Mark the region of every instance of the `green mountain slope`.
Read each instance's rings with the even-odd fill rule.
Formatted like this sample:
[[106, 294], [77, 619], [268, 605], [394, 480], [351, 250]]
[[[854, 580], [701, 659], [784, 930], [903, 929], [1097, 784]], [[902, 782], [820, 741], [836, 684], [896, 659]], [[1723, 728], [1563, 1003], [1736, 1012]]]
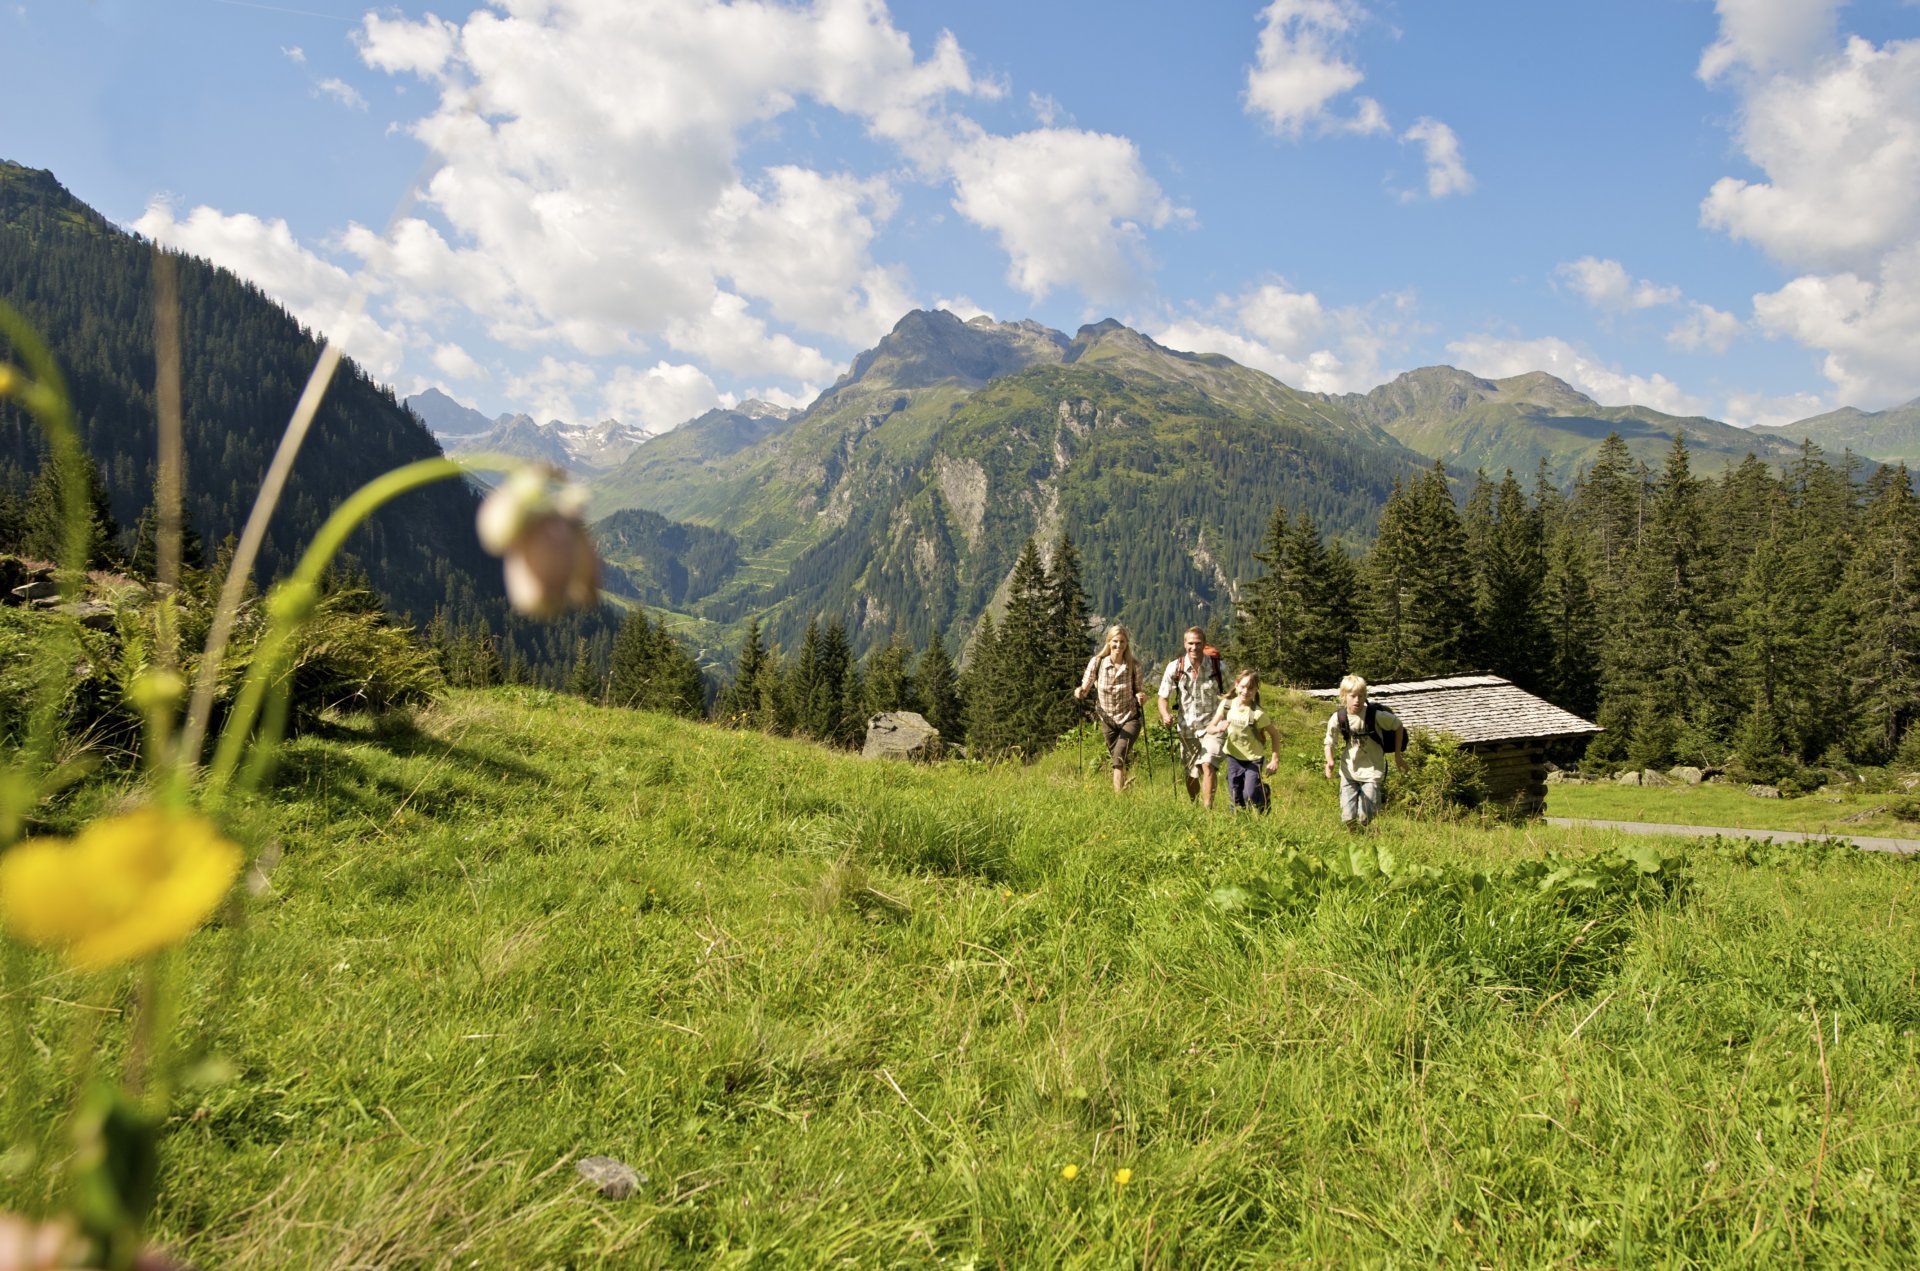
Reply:
[[1606, 436], [1617, 431], [1635, 456], [1657, 467], [1677, 431], [1686, 434], [1696, 472], [1711, 474], [1741, 461], [1750, 453], [1775, 464], [1789, 461], [1796, 447], [1785, 440], [1701, 417], [1678, 417], [1640, 406], [1604, 407], [1557, 378], [1542, 372], [1489, 381], [1451, 367], [1435, 366], [1409, 372], [1369, 392], [1330, 399], [1362, 421], [1376, 425], [1422, 456], [1443, 460], [1456, 475], [1482, 468], [1494, 475], [1508, 469], [1530, 477], [1544, 460], [1555, 483], [1567, 486], [1592, 459]]
[[1846, 452], [1889, 463], [1900, 461], [1920, 467], [1920, 398], [1900, 406], [1877, 412], [1865, 412], [1849, 407], [1782, 426], [1754, 428], [1754, 433], [1774, 436], [1793, 444], [1808, 439], [1833, 456]]
[[1173, 352], [1112, 321], [1085, 327], [1074, 340], [1032, 323], [961, 322], [951, 314], [915, 312], [907, 317], [806, 412], [737, 449], [715, 435], [738, 422], [712, 415], [642, 447], [623, 468], [595, 485], [598, 508], [636, 499], [667, 516], [722, 528], [737, 536], [747, 560], [729, 583], [689, 613], [724, 628], [758, 614], [772, 637], [790, 645], [815, 613], [846, 616], [857, 646], [870, 645], [898, 625], [923, 644], [934, 631], [963, 642], [1002, 586], [1027, 535], [1073, 534], [1083, 553], [1086, 586], [1098, 613], [1132, 623], [1149, 649], [1166, 648], [1190, 622], [1225, 621], [1234, 581], [1255, 571], [1253, 553], [1275, 504], [1307, 509], [1332, 532], [1363, 542], [1394, 478], [1410, 472], [1420, 460], [1377, 427], [1228, 359]]

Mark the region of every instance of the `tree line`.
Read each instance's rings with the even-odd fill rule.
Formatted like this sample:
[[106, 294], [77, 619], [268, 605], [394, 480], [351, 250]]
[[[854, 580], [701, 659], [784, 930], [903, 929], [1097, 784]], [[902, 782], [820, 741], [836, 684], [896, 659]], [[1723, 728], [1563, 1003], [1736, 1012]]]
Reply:
[[1392, 491], [1371, 548], [1357, 560], [1323, 542], [1309, 515], [1275, 509], [1259, 557], [1266, 571], [1243, 586], [1230, 645], [1236, 657], [1292, 685], [1326, 686], [1349, 668], [1379, 682], [1489, 670], [1605, 726], [1587, 756], [1608, 766], [1732, 765], [1756, 779], [1789, 779], [1809, 765], [1874, 764], [1920, 755], [1920, 506], [1905, 466], [1864, 468], [1850, 456], [1836, 466], [1810, 443], [1781, 471], [1751, 456], [1714, 480], [1694, 476], [1684, 438], [1677, 437], [1659, 470], [1634, 460], [1616, 434], [1564, 495], [1541, 472], [1529, 493], [1509, 470], [1498, 484], [1479, 473], [1461, 509], [1442, 464]]

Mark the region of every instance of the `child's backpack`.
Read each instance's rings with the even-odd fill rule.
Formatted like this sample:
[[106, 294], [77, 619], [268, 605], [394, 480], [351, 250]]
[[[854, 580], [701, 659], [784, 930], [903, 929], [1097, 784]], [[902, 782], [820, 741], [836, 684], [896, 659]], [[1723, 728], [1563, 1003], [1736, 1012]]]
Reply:
[[[1364, 705], [1361, 735], [1372, 737], [1386, 754], [1393, 754], [1400, 739], [1399, 735], [1402, 730], [1380, 728], [1376, 721], [1377, 705], [1371, 700]], [[1338, 727], [1343, 740], [1350, 743], [1354, 736], [1350, 717], [1343, 703], [1337, 710]]]

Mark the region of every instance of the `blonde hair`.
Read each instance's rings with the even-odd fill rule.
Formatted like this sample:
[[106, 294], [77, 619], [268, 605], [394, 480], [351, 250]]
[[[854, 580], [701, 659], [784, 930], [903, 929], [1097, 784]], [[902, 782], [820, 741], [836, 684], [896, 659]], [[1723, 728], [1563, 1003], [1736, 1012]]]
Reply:
[[[1260, 679], [1258, 671], [1249, 667], [1240, 671], [1234, 679], [1234, 690], [1236, 695], [1240, 697], [1243, 703], [1257, 706], [1260, 702]], [[1246, 688], [1241, 688], [1244, 683]]]
[[1103, 655], [1111, 654], [1116, 636], [1126, 642], [1126, 656], [1129, 661], [1134, 661], [1130, 632], [1123, 624], [1115, 623], [1108, 628], [1100, 650]]
[[1348, 674], [1340, 681], [1339, 692], [1343, 698], [1349, 694], [1357, 692], [1361, 700], [1365, 702], [1368, 697], [1368, 684], [1365, 678], [1356, 674]]

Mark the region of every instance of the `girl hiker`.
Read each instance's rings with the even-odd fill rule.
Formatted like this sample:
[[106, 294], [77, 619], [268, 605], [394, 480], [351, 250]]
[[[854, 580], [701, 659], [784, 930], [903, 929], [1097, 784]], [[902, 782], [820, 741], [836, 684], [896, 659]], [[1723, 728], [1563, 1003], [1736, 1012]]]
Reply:
[[1113, 787], [1116, 793], [1123, 789], [1133, 744], [1140, 734], [1144, 701], [1140, 667], [1131, 650], [1129, 633], [1123, 625], [1115, 624], [1108, 629], [1103, 647], [1089, 662], [1080, 685], [1075, 690], [1075, 697], [1084, 699], [1090, 691], [1094, 693], [1095, 710], [1101, 722], [1104, 740], [1110, 751]]
[[[1279, 731], [1260, 706], [1259, 676], [1249, 668], [1238, 673], [1232, 694], [1221, 702], [1208, 728], [1211, 733], [1224, 733], [1231, 801], [1236, 809], [1249, 806], [1265, 813], [1268, 804], [1266, 787], [1262, 778], [1263, 752], [1265, 760], [1264, 771], [1269, 776], [1278, 770]], [[1263, 734], [1267, 743], [1264, 753], [1260, 744]]]

